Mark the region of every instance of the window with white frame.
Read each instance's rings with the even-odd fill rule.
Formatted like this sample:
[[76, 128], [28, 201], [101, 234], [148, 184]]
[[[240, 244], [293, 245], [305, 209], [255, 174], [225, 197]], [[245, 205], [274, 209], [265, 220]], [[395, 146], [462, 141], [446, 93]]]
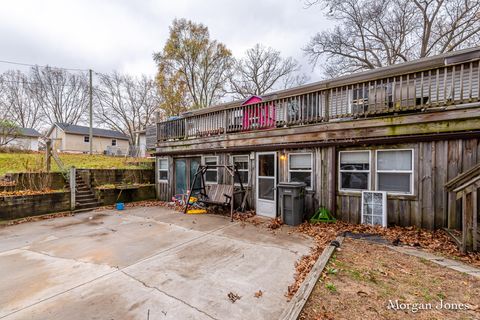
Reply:
[[[218, 168], [216, 167], [207, 168], [207, 169], [205, 173], [205, 182], [208, 183], [217, 183], [218, 181]], [[204, 157], [204, 164], [207, 166], [216, 166], [218, 163], [218, 157], [216, 156], [208, 156]]]
[[112, 146], [116, 146], [117, 144], [117, 140], [116, 139], [112, 139], [111, 144]]
[[341, 190], [369, 190], [370, 170], [370, 151], [339, 151], [339, 182]]
[[168, 180], [168, 159], [166, 158], [158, 158], [157, 162], [158, 168], [158, 181], [163, 182], [167, 182]]
[[393, 149], [389, 150], [377, 150], [376, 155], [376, 189], [380, 191], [385, 191], [393, 193], [413, 194], [413, 150], [409, 149]]
[[[248, 185], [249, 181], [249, 156], [247, 155], [234, 155], [236, 156], [232, 156], [234, 166], [235, 165], [236, 165], [239, 175], [243, 185], [244, 186]], [[236, 174], [234, 177], [235, 184], [239, 184], [239, 180]]]
[[290, 153], [289, 156], [289, 168], [288, 166], [289, 180], [291, 182], [303, 182], [307, 185], [307, 189], [312, 189], [312, 184], [313, 160], [312, 153]]
[[84, 141], [85, 143], [89, 143], [90, 141], [90, 137], [88, 136], [84, 136]]

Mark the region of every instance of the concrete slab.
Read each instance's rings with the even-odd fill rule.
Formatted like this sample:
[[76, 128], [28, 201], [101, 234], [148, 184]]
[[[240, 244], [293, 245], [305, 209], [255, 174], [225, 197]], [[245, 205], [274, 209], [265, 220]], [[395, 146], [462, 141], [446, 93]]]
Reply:
[[116, 269], [106, 266], [101, 266], [68, 259], [60, 259], [43, 254], [25, 250], [15, 249], [10, 251], [0, 254], [0, 264], [2, 272], [2, 280], [0, 286], [0, 318], [12, 313], [50, 298], [62, 293], [67, 290], [83, 284], [115, 271]]
[[459, 261], [454, 260], [435, 255], [431, 253], [416, 249], [404, 247], [393, 246], [389, 246], [389, 248], [395, 251], [399, 252], [424, 259], [425, 259], [434, 263], [460, 272], [465, 273], [472, 275], [476, 277], [480, 277], [480, 269], [472, 266], [467, 265]]
[[[128, 209], [119, 214], [115, 211], [98, 212], [7, 227], [0, 230], [0, 268], [4, 275], [0, 284], [0, 318], [11, 319], [173, 319], [268, 319], [278, 317], [287, 303], [284, 293], [293, 280], [295, 261], [308, 252], [313, 243], [310, 238], [294, 233], [286, 226], [273, 232], [265, 227], [231, 223], [227, 217], [207, 215], [197, 216], [182, 215], [164, 207]], [[237, 293], [241, 299], [233, 303], [226, 297], [229, 292]], [[262, 298], [255, 298], [254, 293], [262, 289]]]

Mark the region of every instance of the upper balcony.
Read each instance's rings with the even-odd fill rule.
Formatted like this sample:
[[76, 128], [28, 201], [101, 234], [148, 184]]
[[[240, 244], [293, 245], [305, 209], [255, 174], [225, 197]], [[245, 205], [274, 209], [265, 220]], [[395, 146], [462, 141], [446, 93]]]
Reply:
[[263, 97], [261, 101], [243, 103], [238, 101], [186, 113], [176, 119], [157, 123], [157, 146], [176, 144], [171, 142], [189, 140], [210, 137], [228, 136], [232, 134], [270, 130], [278, 130], [294, 127], [376, 117], [392, 114], [415, 113], [479, 101], [480, 67], [480, 47], [469, 49], [351, 75], [276, 92]]

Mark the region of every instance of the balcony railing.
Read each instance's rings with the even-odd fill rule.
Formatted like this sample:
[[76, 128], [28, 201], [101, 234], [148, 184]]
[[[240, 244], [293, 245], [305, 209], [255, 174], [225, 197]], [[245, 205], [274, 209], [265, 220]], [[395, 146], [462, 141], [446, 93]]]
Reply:
[[157, 124], [157, 135], [158, 141], [163, 141], [195, 138], [250, 131], [297, 126], [331, 121], [335, 121], [419, 110], [423, 110], [434, 107], [439, 107], [479, 101], [480, 61], [476, 60], [457, 64], [439, 67], [427, 70], [421, 70], [400, 75], [388, 76], [351, 84], [346, 84], [257, 103], [246, 105], [230, 107], [220, 110], [190, 115]]

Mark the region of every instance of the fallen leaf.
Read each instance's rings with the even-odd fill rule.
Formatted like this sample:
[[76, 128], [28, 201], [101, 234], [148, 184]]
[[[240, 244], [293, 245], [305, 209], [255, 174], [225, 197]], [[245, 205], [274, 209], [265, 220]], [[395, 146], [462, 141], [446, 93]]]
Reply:
[[240, 297], [238, 294], [231, 292], [227, 295], [229, 299], [232, 303], [234, 303], [238, 300], [241, 299], [241, 295]]

